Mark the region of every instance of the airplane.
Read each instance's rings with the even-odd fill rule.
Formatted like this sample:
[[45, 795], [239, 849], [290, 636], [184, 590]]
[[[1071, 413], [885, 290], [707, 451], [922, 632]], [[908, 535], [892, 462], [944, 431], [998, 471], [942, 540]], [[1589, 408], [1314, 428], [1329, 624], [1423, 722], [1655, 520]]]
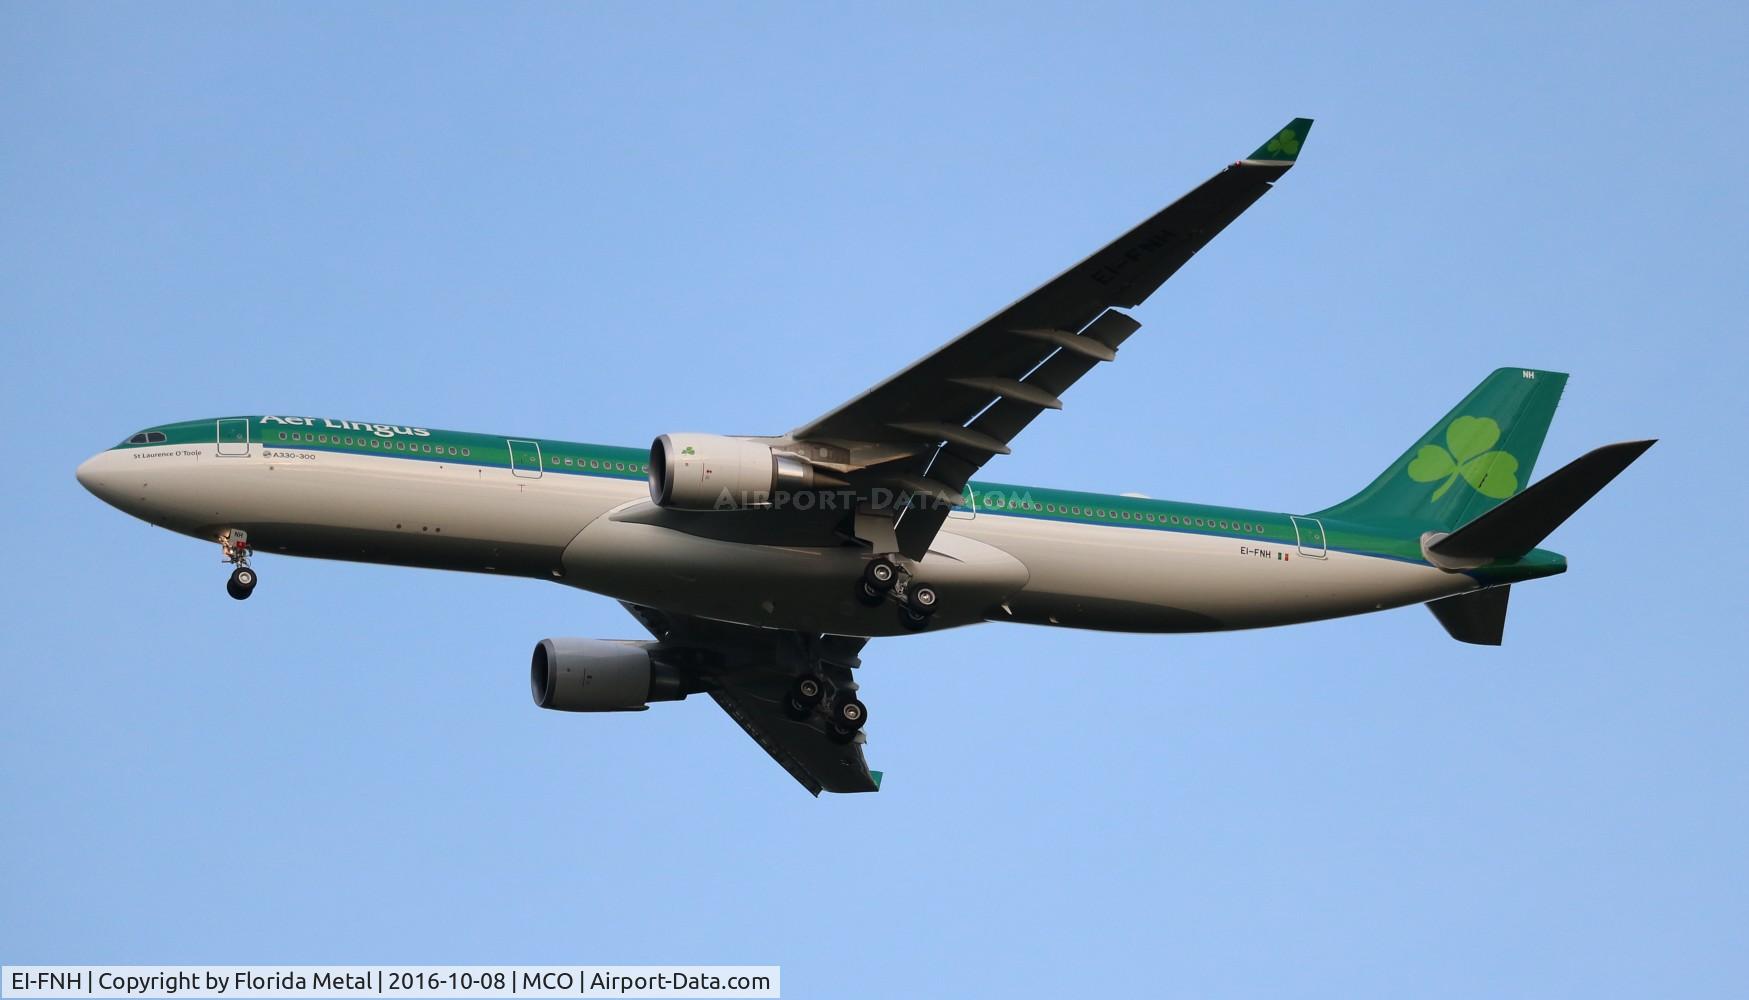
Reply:
[[854, 677], [869, 639], [990, 622], [1129, 632], [1186, 633], [1273, 627], [1424, 603], [1455, 640], [1500, 645], [1512, 585], [1565, 572], [1565, 557], [1537, 545], [1655, 442], [1641, 439], [1600, 447], [1526, 488], [1568, 376], [1530, 367], [1494, 371], [1360, 492], [1336, 505], [1298, 514], [975, 481], [973, 477], [1090, 370], [1111, 361], [1140, 324], [1128, 314], [1294, 166], [1312, 123], [1297, 117], [1256, 150], [1014, 304], [840, 407], [779, 436], [661, 433], [648, 450], [291, 414], [222, 417], [151, 426], [79, 464], [76, 479], [101, 500], [143, 521], [220, 545], [230, 597], [246, 600], [257, 586], [257, 552], [548, 579], [619, 600], [652, 639], [542, 638], [531, 655], [531, 693], [540, 708], [574, 712], [643, 711], [651, 704], [706, 693], [810, 793], [878, 791], [882, 777], [865, 760], [867, 712]]

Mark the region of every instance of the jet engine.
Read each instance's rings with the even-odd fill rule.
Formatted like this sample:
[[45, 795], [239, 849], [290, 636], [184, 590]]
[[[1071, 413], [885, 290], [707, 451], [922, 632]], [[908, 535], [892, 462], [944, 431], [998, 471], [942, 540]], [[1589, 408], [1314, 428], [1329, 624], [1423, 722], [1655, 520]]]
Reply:
[[656, 642], [614, 641], [583, 638], [547, 638], [534, 647], [531, 666], [531, 689], [537, 707], [576, 712], [642, 711], [650, 702], [680, 700], [697, 688], [687, 684], [687, 675], [675, 665], [662, 662], [655, 652]]
[[747, 439], [692, 433], [661, 435], [652, 443], [649, 464], [649, 486], [652, 501], [660, 507], [687, 510], [733, 510], [772, 505], [776, 493], [805, 492], [845, 485], [844, 481], [821, 471], [802, 458]]

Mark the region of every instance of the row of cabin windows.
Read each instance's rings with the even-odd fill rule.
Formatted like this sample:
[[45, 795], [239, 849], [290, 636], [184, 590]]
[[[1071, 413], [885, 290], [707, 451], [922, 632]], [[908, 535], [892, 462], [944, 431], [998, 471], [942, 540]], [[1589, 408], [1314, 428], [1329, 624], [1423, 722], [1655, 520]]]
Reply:
[[448, 446], [417, 442], [409, 442], [404, 439], [387, 439], [376, 437], [332, 435], [296, 432], [279, 431], [278, 440], [285, 440], [363, 448], [466, 457], [471, 456], [471, 449], [464, 447]]
[[[390, 440], [376, 437], [334, 435], [280, 431], [277, 436], [283, 441], [309, 442], [385, 450], [391, 450], [465, 457], [471, 457], [471, 448], [448, 446], [394, 439]], [[649, 466], [636, 463], [575, 459], [556, 455], [549, 458], [553, 466], [587, 468], [609, 471], [647, 473]], [[163, 434], [157, 434], [155, 441], [163, 441]], [[135, 435], [140, 439], [146, 435]]]
[[997, 494], [986, 495], [984, 506], [991, 509], [1012, 509], [1051, 514], [1064, 514], [1127, 521], [1176, 525], [1204, 528], [1215, 528], [1261, 534], [1267, 530], [1263, 524], [1233, 520], [1150, 513], [1137, 513], [1101, 508], [1022, 501], [1010, 503]]
[[591, 459], [586, 462], [582, 458], [562, 457], [555, 455], [549, 457], [550, 465], [555, 466], [585, 468], [609, 471], [640, 473], [648, 474], [648, 465], [635, 462], [613, 462]]
[[146, 431], [135, 434], [129, 438], [128, 443], [133, 444], [148, 444], [163, 443], [168, 439], [163, 432], [153, 431]]

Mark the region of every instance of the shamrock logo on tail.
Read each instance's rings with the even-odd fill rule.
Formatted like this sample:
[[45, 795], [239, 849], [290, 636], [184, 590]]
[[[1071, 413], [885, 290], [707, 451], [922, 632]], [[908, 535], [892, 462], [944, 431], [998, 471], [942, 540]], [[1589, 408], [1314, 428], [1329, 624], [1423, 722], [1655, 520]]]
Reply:
[[1446, 431], [1446, 447], [1423, 445], [1407, 469], [1410, 478], [1418, 482], [1429, 483], [1444, 480], [1431, 496], [1430, 502], [1438, 501], [1460, 476], [1474, 489], [1493, 499], [1506, 499], [1518, 490], [1517, 472], [1518, 460], [1506, 451], [1490, 450], [1500, 440], [1499, 424], [1492, 418], [1463, 416], [1453, 421]]
[[1282, 154], [1290, 158], [1296, 156], [1302, 144], [1291, 127], [1283, 130], [1266, 144], [1265, 149], [1270, 152]]

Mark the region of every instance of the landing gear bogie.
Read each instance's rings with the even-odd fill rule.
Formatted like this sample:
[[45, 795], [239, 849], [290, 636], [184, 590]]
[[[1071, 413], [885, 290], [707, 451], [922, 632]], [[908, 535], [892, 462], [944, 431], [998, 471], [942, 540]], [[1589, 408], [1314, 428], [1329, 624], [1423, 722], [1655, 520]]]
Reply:
[[824, 723], [825, 735], [834, 742], [844, 744], [853, 742], [867, 720], [867, 708], [854, 694], [857, 686], [845, 676], [833, 681], [828, 680], [829, 671], [823, 672], [810, 671], [796, 677], [782, 702], [783, 713], [792, 720], [803, 723], [816, 718]]
[[927, 627], [928, 622], [939, 606], [940, 594], [933, 586], [913, 579], [907, 569], [897, 560], [889, 556], [880, 556], [866, 563], [861, 579], [856, 584], [855, 595], [859, 602], [869, 607], [878, 607], [890, 597], [897, 603], [902, 624], [909, 630], [919, 631]]

